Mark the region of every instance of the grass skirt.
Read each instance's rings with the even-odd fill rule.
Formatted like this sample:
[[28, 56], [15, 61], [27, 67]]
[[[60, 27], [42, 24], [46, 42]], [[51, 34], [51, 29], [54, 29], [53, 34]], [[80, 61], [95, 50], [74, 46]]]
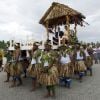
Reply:
[[10, 66], [10, 75], [13, 76], [20, 76], [21, 75], [23, 71], [22, 65], [19, 61], [18, 63], [11, 63]]
[[74, 70], [77, 72], [79, 72], [86, 71], [86, 67], [84, 61], [77, 61], [75, 62], [75, 66]]
[[93, 61], [91, 57], [89, 55], [87, 58], [86, 56], [85, 64], [87, 68], [88, 68], [92, 67], [93, 63]]
[[48, 72], [43, 72], [41, 73], [39, 81], [42, 85], [49, 86], [58, 84], [58, 71], [56, 66], [51, 67], [49, 70], [48, 68]]
[[30, 64], [27, 70], [28, 74], [30, 77], [35, 78], [37, 77], [37, 72], [36, 65], [34, 65]]
[[67, 64], [61, 65], [60, 68], [59, 76], [64, 77], [71, 77], [71, 75], [73, 71], [72, 66], [71, 68], [71, 63], [69, 63]]
[[10, 63], [6, 63], [4, 67], [4, 71], [8, 73], [10, 73]]

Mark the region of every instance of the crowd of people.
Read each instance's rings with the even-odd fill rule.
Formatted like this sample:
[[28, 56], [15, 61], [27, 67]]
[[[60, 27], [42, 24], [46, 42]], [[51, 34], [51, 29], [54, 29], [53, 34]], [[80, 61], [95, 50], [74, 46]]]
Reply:
[[[82, 45], [79, 43], [78, 43], [74, 45], [63, 45], [59, 47], [56, 49], [52, 49], [52, 47], [50, 43], [48, 42], [46, 42], [44, 46], [45, 47], [44, 50], [42, 50], [38, 48], [39, 44], [34, 42], [32, 50], [28, 51], [21, 51], [20, 47], [17, 43], [15, 46], [15, 50], [11, 51], [7, 50], [4, 55], [7, 59], [7, 62], [5, 66], [4, 65], [4, 70], [7, 74], [7, 80], [4, 82], [9, 82], [11, 77], [12, 83], [10, 87], [14, 87], [23, 85], [22, 76], [22, 74], [24, 74], [24, 78], [29, 77], [32, 79], [32, 90], [30, 91], [34, 91], [38, 88], [36, 87], [45, 86], [47, 90], [47, 95], [46, 93], [45, 97], [55, 97], [56, 93], [55, 88], [56, 85], [62, 85], [66, 87], [70, 88], [71, 82], [72, 79], [76, 77], [79, 79], [79, 82], [82, 82], [83, 78], [88, 75], [92, 76], [93, 74], [92, 70], [93, 62], [94, 59], [96, 64], [97, 63], [97, 59], [98, 57], [100, 63], [100, 46], [96, 48], [91, 47], [91, 45]], [[0, 54], [0, 67], [2, 64], [2, 57]], [[27, 55], [28, 52], [28, 57]]]
[[94, 45], [96, 46], [93, 46], [94, 55], [94, 59], [95, 63], [96, 64], [100, 63], [100, 46], [98, 45]]

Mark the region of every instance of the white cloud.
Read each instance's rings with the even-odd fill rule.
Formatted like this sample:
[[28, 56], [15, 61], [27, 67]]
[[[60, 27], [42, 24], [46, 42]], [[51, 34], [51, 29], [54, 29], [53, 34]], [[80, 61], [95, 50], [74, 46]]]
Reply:
[[41, 40], [43, 36], [41, 35], [45, 35], [46, 32], [43, 26], [38, 23], [40, 19], [43, 15], [45, 12], [49, 7], [53, 1], [57, 1], [61, 3], [63, 3], [70, 6], [71, 7], [81, 12], [85, 15], [86, 15], [87, 19], [85, 20], [91, 25], [84, 27], [86, 28], [78, 28], [78, 36], [80, 40], [91, 41], [95, 41], [100, 40], [100, 33], [99, 29], [100, 23], [99, 19], [100, 17], [100, 1], [97, 2], [93, 0], [58, 0], [0, 0], [0, 39], [4, 39], [7, 40], [13, 37], [16, 37], [17, 39], [22, 38], [27, 38], [25, 37], [29, 35], [31, 36], [33, 34], [34, 39], [39, 40]]

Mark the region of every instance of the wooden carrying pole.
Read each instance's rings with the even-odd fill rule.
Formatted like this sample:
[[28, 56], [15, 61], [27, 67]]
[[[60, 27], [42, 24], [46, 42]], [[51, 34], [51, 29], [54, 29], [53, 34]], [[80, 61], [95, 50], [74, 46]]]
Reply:
[[69, 35], [70, 33], [70, 25], [69, 20], [69, 16], [67, 14], [66, 18], [66, 22], [68, 29], [67, 27], [68, 33]]
[[77, 33], [77, 23], [75, 21], [74, 32], [75, 30], [75, 36]]
[[78, 20], [76, 16], [74, 18], [75, 21], [74, 26], [75, 24], [74, 28], [75, 36], [77, 33], [77, 22]]
[[49, 40], [49, 36], [48, 25], [48, 21], [46, 21], [46, 28], [47, 36], [47, 40]]

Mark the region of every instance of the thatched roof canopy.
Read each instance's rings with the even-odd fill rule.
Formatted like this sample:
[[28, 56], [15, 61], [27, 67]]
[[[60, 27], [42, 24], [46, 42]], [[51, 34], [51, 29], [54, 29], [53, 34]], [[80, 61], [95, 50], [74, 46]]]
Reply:
[[85, 18], [85, 16], [81, 13], [63, 4], [58, 3], [54, 2], [53, 2], [51, 6], [47, 11], [42, 18], [39, 23], [45, 26], [46, 26], [46, 22], [48, 22], [48, 27], [54, 27], [55, 25], [59, 25], [66, 24], [66, 16], [68, 15], [70, 19], [70, 22], [69, 20], [70, 24], [78, 23], [76, 24], [82, 25], [82, 23]]

